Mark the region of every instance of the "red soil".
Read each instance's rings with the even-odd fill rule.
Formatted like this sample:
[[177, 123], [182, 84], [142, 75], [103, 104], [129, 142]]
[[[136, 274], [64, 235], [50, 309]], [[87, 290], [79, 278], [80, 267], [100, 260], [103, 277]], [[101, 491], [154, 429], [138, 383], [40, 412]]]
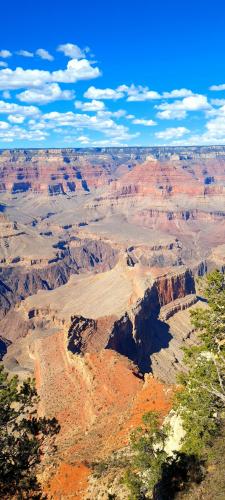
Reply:
[[49, 486], [46, 489], [46, 493], [48, 496], [48, 498], [63, 500], [69, 499], [72, 500], [82, 500], [84, 496], [85, 491], [87, 487], [87, 481], [90, 471], [83, 463], [75, 465], [77, 466], [70, 465], [66, 463], [61, 463], [55, 475], [50, 482]]

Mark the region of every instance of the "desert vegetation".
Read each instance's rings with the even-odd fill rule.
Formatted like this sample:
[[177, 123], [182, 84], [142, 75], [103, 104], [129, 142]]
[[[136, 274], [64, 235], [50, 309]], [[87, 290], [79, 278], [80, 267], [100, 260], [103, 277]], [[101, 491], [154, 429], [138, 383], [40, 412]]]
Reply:
[[29, 380], [21, 384], [16, 377], [9, 377], [1, 365], [0, 370], [0, 484], [1, 498], [8, 499], [15, 499], [44, 498], [38, 477], [41, 471], [49, 459], [54, 461], [55, 445], [55, 436], [59, 430], [59, 426], [55, 418], [51, 419], [38, 417], [37, 410], [38, 396], [33, 381]]

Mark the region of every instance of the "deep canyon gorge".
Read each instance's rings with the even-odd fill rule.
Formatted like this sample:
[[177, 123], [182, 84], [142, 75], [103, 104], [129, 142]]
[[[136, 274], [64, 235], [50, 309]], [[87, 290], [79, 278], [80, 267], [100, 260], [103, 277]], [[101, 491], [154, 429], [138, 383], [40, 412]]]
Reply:
[[100, 498], [98, 487], [92, 477], [90, 463], [126, 447], [130, 430], [139, 424], [143, 412], [152, 409], [160, 410], [164, 415], [168, 413], [177, 372], [183, 369], [183, 346], [196, 344], [197, 337], [190, 320], [190, 311], [201, 305], [207, 308], [198, 289], [197, 278], [216, 268], [225, 271], [225, 146], [124, 148], [0, 150], [0, 354], [6, 370], [24, 380], [28, 376], [35, 377], [40, 400], [40, 414], [57, 418], [62, 428], [57, 438], [58, 460], [49, 472], [47, 492], [55, 498]]

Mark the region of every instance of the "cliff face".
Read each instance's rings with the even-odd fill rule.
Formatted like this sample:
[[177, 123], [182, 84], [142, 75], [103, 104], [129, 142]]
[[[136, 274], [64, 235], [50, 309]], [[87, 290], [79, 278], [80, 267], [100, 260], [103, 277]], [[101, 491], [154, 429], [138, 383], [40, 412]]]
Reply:
[[117, 251], [104, 242], [85, 239], [84, 241], [77, 241], [75, 246], [65, 249], [58, 258], [54, 258], [56, 262], [42, 263], [33, 263], [32, 267], [31, 265], [22, 266], [19, 261], [18, 265], [4, 266], [0, 267], [0, 318], [2, 318], [11, 307], [28, 296], [37, 293], [38, 289], [51, 290], [66, 283], [71, 275], [91, 271], [100, 272], [112, 268], [117, 261]]
[[[148, 372], [151, 368], [151, 355], [156, 352], [169, 346], [169, 343], [172, 337], [168, 330], [168, 326], [158, 319], [161, 307], [173, 302], [175, 300], [184, 298], [187, 295], [195, 293], [195, 286], [192, 274], [188, 270], [180, 274], [162, 277], [156, 280], [152, 287], [146, 290], [143, 298], [138, 301], [133, 307], [131, 312], [126, 313], [120, 320], [115, 322], [106, 347], [115, 350], [133, 360], [143, 372]], [[158, 339], [158, 345], [156, 345], [155, 336], [157, 329], [161, 329], [161, 339]]]
[[[152, 278], [150, 271], [143, 271], [141, 267], [127, 268], [119, 264], [111, 271], [94, 276], [75, 277], [66, 284], [50, 292], [40, 292], [22, 302], [20, 307], [8, 314], [1, 323], [1, 327], [10, 340], [26, 336], [29, 331], [35, 332], [40, 330], [47, 331], [55, 328], [64, 332], [65, 338], [65, 349], [74, 354], [80, 354], [100, 352], [104, 349], [112, 349], [134, 361], [144, 373], [151, 369], [151, 355], [169, 345], [171, 338], [167, 327], [159, 318], [160, 309], [165, 305], [195, 293], [195, 288], [193, 276], [189, 270], [160, 276], [156, 279]], [[162, 333], [161, 340], [158, 340], [157, 350], [154, 343], [155, 331], [161, 326]], [[11, 333], [11, 327], [16, 321], [15, 333]], [[89, 296], [89, 304], [85, 298]], [[75, 296], [79, 292], [79, 297]]]
[[182, 192], [194, 195], [206, 195], [223, 193], [224, 177], [223, 169], [225, 154], [224, 147], [193, 148], [102, 148], [81, 150], [77, 149], [41, 150], [20, 150], [2, 151], [0, 155], [0, 192], [8, 192], [13, 194], [33, 192], [38, 193], [46, 193], [51, 196], [63, 194], [88, 193], [94, 189], [102, 186], [106, 186], [115, 179], [121, 178], [121, 180], [112, 185], [112, 191], [120, 196], [141, 195], [145, 196], [151, 194], [155, 196], [164, 197], [172, 196]]
[[111, 173], [110, 168], [99, 163], [94, 165], [89, 161], [89, 155], [83, 156], [79, 156], [72, 150], [68, 151], [58, 150], [49, 150], [30, 151], [9, 151], [3, 152], [0, 156], [0, 192], [10, 192], [15, 195], [31, 191], [35, 193], [46, 193], [50, 196], [65, 194], [73, 194], [77, 192], [81, 192], [88, 193], [92, 189], [108, 183], [111, 178]]

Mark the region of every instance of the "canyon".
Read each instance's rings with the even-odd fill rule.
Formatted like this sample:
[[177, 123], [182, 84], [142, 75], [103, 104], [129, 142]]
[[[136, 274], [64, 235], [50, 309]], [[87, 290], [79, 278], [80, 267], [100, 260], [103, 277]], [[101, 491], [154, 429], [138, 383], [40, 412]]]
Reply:
[[[197, 147], [108, 148], [29, 150], [0, 150], [0, 355], [7, 370], [23, 379], [34, 376], [40, 399], [40, 414], [57, 418], [62, 428], [57, 439], [58, 453], [56, 463], [46, 478], [46, 492], [52, 498], [106, 498], [98, 490], [93, 478], [91, 464], [126, 446], [130, 431], [139, 424], [144, 411], [155, 409], [166, 415], [169, 410], [178, 372], [183, 369], [183, 346], [197, 344], [197, 337], [190, 320], [190, 311], [199, 306], [207, 307], [198, 290], [198, 277], [215, 268], [225, 271], [225, 146]], [[65, 486], [65, 474], [69, 477]]]

